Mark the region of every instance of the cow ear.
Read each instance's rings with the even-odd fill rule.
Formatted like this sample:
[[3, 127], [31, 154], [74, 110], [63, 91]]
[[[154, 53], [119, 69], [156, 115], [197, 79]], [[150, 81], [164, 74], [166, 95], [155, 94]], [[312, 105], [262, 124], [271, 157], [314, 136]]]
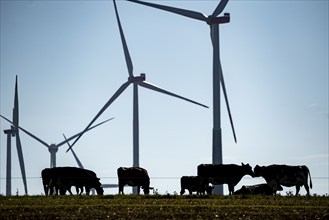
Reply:
[[241, 163], [243, 167], [245, 165], [242, 161]]

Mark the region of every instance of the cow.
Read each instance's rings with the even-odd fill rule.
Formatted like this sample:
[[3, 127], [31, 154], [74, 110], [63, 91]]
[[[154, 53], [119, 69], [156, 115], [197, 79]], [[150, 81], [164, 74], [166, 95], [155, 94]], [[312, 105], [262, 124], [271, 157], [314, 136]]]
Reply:
[[205, 194], [205, 190], [210, 196], [212, 194], [213, 186], [209, 186], [208, 182], [203, 178], [198, 176], [182, 176], [181, 179], [181, 188], [180, 195], [182, 195], [185, 193], [185, 189], [189, 190], [188, 191], [191, 196], [193, 192], [197, 192], [197, 195], [204, 194]]
[[305, 187], [308, 196], [310, 195], [308, 181], [308, 175], [310, 178], [310, 188], [312, 188], [312, 182], [310, 172], [307, 166], [303, 165], [299, 166], [279, 165], [274, 164], [267, 166], [260, 166], [256, 165], [254, 169], [255, 176], [259, 177], [263, 177], [266, 181], [272, 188], [275, 192], [278, 190], [282, 189], [281, 185], [288, 187], [296, 186], [296, 196], [298, 195], [301, 185]]
[[222, 184], [228, 184], [229, 194], [230, 195], [232, 195], [234, 191], [234, 186], [238, 184], [241, 179], [244, 175], [249, 175], [253, 177], [254, 174], [252, 168], [249, 164], [243, 164], [243, 162], [241, 166], [234, 164], [202, 164], [198, 165], [197, 170], [197, 175], [208, 180], [208, 182], [212, 183], [213, 185]]
[[70, 190], [71, 186], [75, 186], [81, 190], [80, 195], [83, 191], [83, 187], [85, 187], [87, 196], [89, 194], [91, 188], [95, 188], [98, 195], [103, 195], [104, 191], [99, 180], [94, 172], [90, 170], [73, 167], [56, 167], [54, 168], [47, 168], [41, 171], [43, 183], [45, 194], [48, 195], [48, 191], [50, 188], [50, 194], [53, 195], [53, 188], [57, 189], [56, 190], [56, 196], [59, 190], [61, 195], [64, 195], [66, 190], [67, 190], [72, 194]]
[[126, 185], [133, 186], [137, 186], [138, 188], [138, 194], [139, 192], [141, 187], [146, 195], [148, 195], [151, 188], [150, 187], [150, 178], [149, 178], [147, 170], [143, 168], [139, 167], [119, 167], [117, 170], [119, 189], [119, 195], [120, 193], [124, 194], [124, 186]]
[[71, 190], [69, 189], [71, 188], [67, 189], [58, 181], [58, 178], [61, 168], [60, 169], [56, 168], [46, 168], [42, 170], [41, 174], [44, 190], [46, 197], [48, 194], [52, 195], [55, 193], [55, 195], [58, 195], [58, 191], [60, 191], [60, 194], [65, 194], [66, 189], [67, 190], [72, 194]]
[[240, 189], [234, 192], [234, 194], [241, 195], [271, 195], [275, 194], [275, 190], [274, 192], [271, 186], [266, 183], [262, 184], [260, 184], [248, 186], [243, 185]]

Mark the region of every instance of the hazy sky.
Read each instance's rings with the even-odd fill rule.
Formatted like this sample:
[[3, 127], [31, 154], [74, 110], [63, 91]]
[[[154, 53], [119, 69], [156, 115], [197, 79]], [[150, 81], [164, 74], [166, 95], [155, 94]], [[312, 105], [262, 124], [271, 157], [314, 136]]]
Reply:
[[[231, 0], [223, 11], [231, 13], [231, 22], [220, 26], [220, 49], [222, 66], [238, 141], [235, 145], [224, 102], [222, 106], [223, 152], [224, 163], [248, 163], [252, 166], [276, 164], [307, 165], [312, 175], [313, 187], [310, 193], [329, 194], [328, 103], [328, 18], [329, 4], [327, 0], [310, 1], [243, 1]], [[48, 143], [58, 143], [63, 140], [62, 133], [69, 137], [82, 130], [127, 78], [128, 74], [123, 53], [112, 1], [1, 1], [1, 114], [11, 119], [14, 99], [15, 74], [19, 80], [20, 125]], [[197, 165], [212, 162], [212, 49], [209, 26], [199, 21], [125, 1], [116, 1], [133, 64], [135, 76], [145, 72], [147, 81], [173, 92], [208, 105], [207, 109], [161, 94], [143, 88], [139, 89], [140, 133], [140, 165], [148, 170], [152, 185], [161, 193], [180, 192], [180, 176], [197, 174]], [[121, 166], [132, 166], [132, 87], [129, 87], [104, 113], [97, 122], [113, 117], [115, 119], [88, 133], [79, 140], [74, 148], [85, 168], [95, 171], [103, 183], [117, 183], [116, 169]], [[43, 191], [39, 172], [50, 165], [50, 155], [46, 147], [21, 132], [21, 139], [28, 179], [29, 194], [39, 194]], [[212, 13], [219, 1], [156, 1], [157, 3], [201, 12], [207, 15]], [[1, 118], [0, 185], [0, 194], [5, 194], [6, 146], [6, 136], [3, 131], [11, 126]], [[12, 193], [24, 194], [15, 143], [13, 139], [12, 162]], [[77, 166], [71, 153], [65, 153], [67, 146], [62, 145], [57, 154], [57, 166]], [[264, 183], [264, 179], [245, 176], [236, 188], [249, 184]], [[118, 189], [106, 189], [104, 194], [116, 194]], [[283, 194], [289, 190], [296, 192], [294, 188], [284, 188]], [[307, 193], [303, 187], [300, 194]], [[225, 184], [224, 193], [229, 192]]]

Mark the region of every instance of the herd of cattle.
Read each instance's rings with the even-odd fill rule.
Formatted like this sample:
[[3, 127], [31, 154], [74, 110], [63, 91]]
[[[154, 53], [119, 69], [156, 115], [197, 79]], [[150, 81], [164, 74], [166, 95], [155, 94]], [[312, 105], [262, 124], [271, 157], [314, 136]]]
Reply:
[[[180, 194], [183, 195], [187, 189], [191, 195], [194, 191], [198, 194], [212, 194], [213, 185], [224, 184], [228, 184], [229, 194], [275, 195], [277, 191], [283, 190], [282, 186], [291, 187], [296, 186], [296, 194], [297, 196], [302, 185], [310, 196], [309, 187], [312, 188], [312, 182], [309, 170], [306, 165], [298, 166], [279, 165], [261, 166], [256, 165], [254, 169], [248, 164], [240, 164], [242, 165], [228, 164], [200, 164], [197, 168], [197, 176], [185, 176], [181, 177], [181, 189]], [[45, 195], [59, 195], [65, 195], [67, 190], [72, 196], [71, 187], [75, 186], [77, 194], [82, 194], [85, 187], [86, 194], [89, 195], [91, 188], [95, 189], [98, 195], [103, 195], [104, 191], [98, 177], [93, 171], [74, 167], [58, 167], [54, 168], [46, 168], [41, 172]], [[136, 187], [143, 189], [144, 194], [149, 194], [150, 190], [150, 179], [147, 170], [139, 167], [121, 167], [117, 169], [119, 190], [119, 194], [124, 194], [123, 190], [125, 185]], [[267, 183], [250, 186], [244, 186], [240, 189], [234, 192], [234, 188], [246, 174], [252, 177], [263, 177]], [[308, 185], [308, 177], [310, 177], [310, 185]]]

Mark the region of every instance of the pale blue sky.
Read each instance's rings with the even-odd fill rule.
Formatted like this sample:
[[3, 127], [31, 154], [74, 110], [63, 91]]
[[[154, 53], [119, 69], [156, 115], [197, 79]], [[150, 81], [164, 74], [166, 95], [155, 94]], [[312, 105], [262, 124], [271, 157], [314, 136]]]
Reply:
[[[222, 105], [223, 153], [225, 163], [248, 163], [252, 166], [276, 164], [307, 165], [311, 171], [313, 186], [311, 193], [324, 194], [329, 193], [328, 106], [328, 17], [329, 1], [239, 1], [231, 0], [223, 11], [231, 13], [231, 23], [220, 26], [220, 49], [222, 66], [238, 141], [235, 145], [229, 123], [225, 105]], [[83, 129], [128, 76], [112, 1], [1, 1], [1, 95], [0, 112], [11, 119], [14, 97], [15, 74], [19, 79], [20, 125], [48, 143], [58, 143], [63, 140], [62, 133], [69, 137]], [[196, 175], [196, 166], [201, 163], [211, 163], [212, 123], [212, 52], [209, 27], [205, 23], [125, 1], [116, 1], [133, 64], [135, 75], [146, 72], [146, 81], [209, 106], [205, 109], [180, 100], [141, 88], [139, 92], [140, 102], [140, 165], [148, 170], [151, 177], [151, 184], [162, 193], [180, 191], [179, 178], [184, 175]], [[101, 183], [117, 183], [116, 169], [121, 166], [132, 166], [132, 87], [130, 87], [111, 105], [98, 121], [114, 117], [115, 119], [83, 136], [74, 147], [80, 159], [86, 168], [94, 170], [101, 178]], [[42, 169], [49, 166], [50, 156], [45, 147], [21, 132], [21, 139], [28, 179], [29, 194], [42, 194], [40, 174]], [[157, 1], [157, 3], [198, 11], [210, 15], [219, 1]], [[1, 119], [0, 184], [0, 194], [5, 194], [5, 169], [6, 137], [2, 130], [9, 128], [9, 124]], [[13, 153], [13, 194], [17, 188], [22, 195], [23, 189], [15, 147]], [[71, 153], [65, 153], [67, 147], [62, 145], [57, 154], [57, 166], [77, 166]], [[265, 182], [260, 178], [252, 179], [247, 175], [238, 186]], [[117, 194], [117, 189], [106, 189], [105, 194]], [[287, 191], [295, 188], [285, 188], [283, 194]], [[303, 187], [301, 194], [306, 193]], [[224, 189], [227, 194], [227, 185]]]

